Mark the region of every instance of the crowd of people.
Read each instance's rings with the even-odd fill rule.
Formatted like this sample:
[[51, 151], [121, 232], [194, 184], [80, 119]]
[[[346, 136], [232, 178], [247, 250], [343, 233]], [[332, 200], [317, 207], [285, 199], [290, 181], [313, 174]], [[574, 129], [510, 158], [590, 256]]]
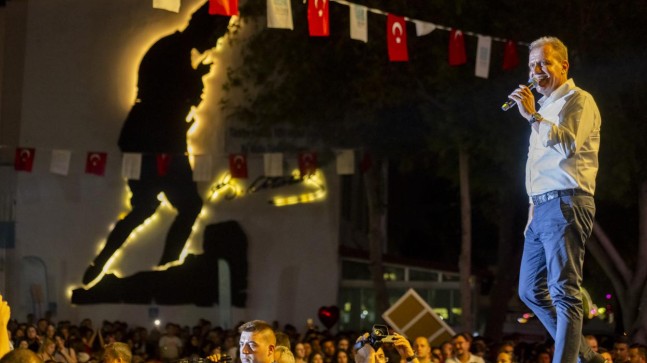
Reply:
[[[168, 322], [164, 327], [148, 329], [117, 321], [105, 321], [97, 327], [88, 318], [77, 324], [66, 321], [55, 322], [51, 319], [29, 316], [24, 323], [8, 319], [7, 334], [11, 351], [29, 350], [37, 356], [41, 363], [79, 363], [106, 362], [105, 356], [115, 349], [128, 349], [128, 363], [188, 363], [209, 361], [220, 363], [264, 363], [250, 359], [248, 355], [257, 355], [264, 348], [245, 331], [255, 322], [241, 323], [234, 329], [224, 329], [213, 325], [208, 320], [202, 319], [193, 326], [182, 326]], [[551, 363], [554, 346], [551, 342], [529, 343], [521, 341], [513, 336], [498, 342], [492, 342], [486, 338], [463, 333], [455, 335], [452, 339], [437, 345], [431, 345], [427, 337], [404, 337], [393, 331], [388, 339], [369, 338], [369, 334], [349, 331], [334, 333], [311, 326], [302, 332], [292, 325], [267, 324], [256, 320], [256, 326], [267, 327], [274, 338], [267, 345], [272, 347], [272, 358], [268, 363], [493, 363]], [[647, 349], [643, 345], [633, 344], [624, 337], [613, 340], [606, 337], [587, 336], [587, 342], [593, 350], [603, 355], [608, 362], [621, 363], [647, 363]]]

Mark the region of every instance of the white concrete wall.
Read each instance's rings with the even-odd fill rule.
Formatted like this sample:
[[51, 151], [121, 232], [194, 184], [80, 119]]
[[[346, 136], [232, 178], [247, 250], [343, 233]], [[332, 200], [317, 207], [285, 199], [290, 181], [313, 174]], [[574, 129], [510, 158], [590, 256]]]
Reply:
[[[200, 4], [196, 1], [184, 0], [180, 15], [152, 8], [150, 0], [28, 0], [28, 10], [20, 146], [37, 148], [33, 173], [19, 173], [17, 180], [17, 233], [16, 250], [12, 252], [7, 290], [14, 314], [20, 321], [31, 308], [23, 296], [27, 288], [20, 280], [20, 260], [25, 256], [38, 256], [46, 263], [49, 301], [57, 303], [58, 313], [55, 319], [118, 319], [144, 325], [149, 324], [148, 306], [126, 305], [72, 306], [69, 302], [69, 289], [80, 286], [83, 272], [98, 251], [111, 226], [126, 209], [127, 190], [125, 180], [120, 176], [121, 156], [116, 143], [123, 122], [135, 98], [137, 69], [143, 54], [157, 39], [184, 27], [190, 14]], [[233, 321], [258, 318], [302, 325], [307, 318], [315, 317], [319, 306], [336, 304], [338, 279], [337, 257], [338, 215], [338, 178], [332, 169], [326, 169], [328, 197], [323, 203], [279, 208], [268, 205], [268, 193], [258, 193], [233, 200], [205, 203], [206, 218], [199, 224], [191, 242], [191, 249], [199, 252], [204, 224], [233, 219], [241, 224], [249, 239], [249, 291], [247, 309], [234, 309]], [[207, 80], [209, 86], [199, 113], [200, 128], [191, 138], [196, 152], [210, 152], [214, 159], [214, 175], [227, 170], [223, 118], [217, 106], [227, 62], [235, 61], [237, 51], [225, 45], [217, 59], [217, 68]], [[125, 247], [118, 269], [125, 275], [152, 267], [159, 258], [164, 238], [173, 213], [164, 212], [159, 224], [145, 233], [146, 237]], [[191, 324], [203, 316], [218, 324], [218, 308], [172, 307], [159, 306], [162, 320]], [[83, 173], [87, 151], [108, 151], [107, 175], [100, 177]], [[71, 170], [67, 177], [49, 173], [50, 153], [54, 149], [72, 150]], [[250, 158], [250, 182], [262, 172], [262, 158]], [[210, 183], [199, 183], [200, 193], [204, 196]], [[296, 165], [295, 155], [285, 155], [292, 164]]]

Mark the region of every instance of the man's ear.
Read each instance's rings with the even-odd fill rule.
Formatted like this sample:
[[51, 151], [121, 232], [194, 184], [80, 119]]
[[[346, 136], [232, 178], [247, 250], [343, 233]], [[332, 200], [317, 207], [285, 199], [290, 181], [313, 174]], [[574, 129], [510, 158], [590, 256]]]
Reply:
[[271, 356], [272, 358], [272, 362], [273, 360], [273, 358], [275, 349], [275, 345], [271, 344], [268, 347], [268, 356]]

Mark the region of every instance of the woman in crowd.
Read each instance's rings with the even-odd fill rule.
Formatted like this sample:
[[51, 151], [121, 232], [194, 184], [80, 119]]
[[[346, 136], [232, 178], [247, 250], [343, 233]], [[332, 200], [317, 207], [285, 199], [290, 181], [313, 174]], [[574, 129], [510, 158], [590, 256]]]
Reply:
[[61, 333], [55, 333], [54, 339], [56, 346], [55, 361], [59, 362], [72, 363], [77, 363], [77, 358], [76, 353], [74, 349], [66, 345], [66, 341], [64, 337]]
[[56, 362], [55, 358], [56, 348], [56, 343], [52, 340], [46, 337], [44, 337], [37, 353], [40, 358], [41, 358], [43, 362], [47, 362], [52, 361]]
[[306, 363], [306, 352], [304, 344], [300, 342], [299, 341], [296, 345], [295, 343], [293, 354], [295, 359], [295, 363]]

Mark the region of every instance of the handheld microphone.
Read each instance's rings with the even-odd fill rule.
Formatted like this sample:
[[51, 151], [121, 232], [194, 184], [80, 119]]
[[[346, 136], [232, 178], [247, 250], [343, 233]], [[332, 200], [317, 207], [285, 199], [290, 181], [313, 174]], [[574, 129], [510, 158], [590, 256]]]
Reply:
[[[516, 101], [510, 98], [502, 105], [501, 110], [506, 111], [516, 106]], [[537, 82], [534, 78], [530, 78], [528, 81], [527, 87], [531, 90], [532, 90], [537, 86]]]

